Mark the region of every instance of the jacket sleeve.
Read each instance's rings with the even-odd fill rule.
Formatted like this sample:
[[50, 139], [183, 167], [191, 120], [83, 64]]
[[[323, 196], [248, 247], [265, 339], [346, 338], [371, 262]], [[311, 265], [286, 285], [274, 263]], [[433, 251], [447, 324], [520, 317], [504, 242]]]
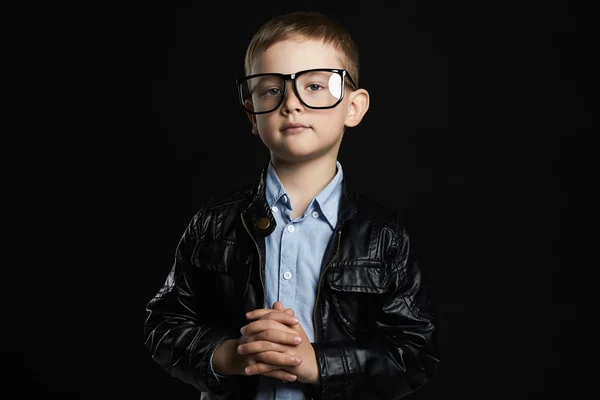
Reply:
[[202, 301], [207, 292], [202, 288], [192, 262], [192, 256], [203, 222], [203, 208], [194, 215], [176, 247], [174, 263], [162, 287], [146, 306], [147, 315], [144, 327], [145, 345], [150, 351], [153, 360], [161, 366], [171, 375], [201, 391], [223, 394], [231, 391], [235, 387], [237, 376], [217, 379], [212, 370], [211, 357], [217, 346], [225, 339], [236, 338], [234, 333], [204, 321], [202, 304], [209, 308], [210, 304]]
[[362, 339], [313, 343], [321, 378], [321, 386], [310, 385], [313, 399], [375, 399], [386, 400], [399, 399], [423, 386], [432, 376], [438, 367], [440, 360], [434, 318], [427, 292], [427, 286], [415, 254], [410, 249], [408, 235], [401, 229], [397, 237], [398, 252], [393, 261], [390, 278], [390, 289], [382, 303], [376, 323], [377, 329], [370, 338]]

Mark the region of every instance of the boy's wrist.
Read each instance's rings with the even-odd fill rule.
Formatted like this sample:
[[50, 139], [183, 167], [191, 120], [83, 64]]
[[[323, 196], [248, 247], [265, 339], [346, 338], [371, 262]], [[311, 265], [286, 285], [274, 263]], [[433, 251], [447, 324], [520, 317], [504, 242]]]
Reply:
[[238, 354], [237, 349], [239, 344], [237, 339], [228, 339], [223, 341], [215, 351], [213, 361], [213, 369], [217, 374], [227, 376], [240, 374], [243, 369], [243, 363], [242, 356]]
[[[308, 384], [309, 383], [316, 386], [320, 386], [321, 384], [321, 379], [320, 368], [318, 362], [318, 356], [313, 346], [314, 355], [314, 359], [311, 360], [311, 361], [313, 368], [313, 373], [311, 377], [310, 376]], [[313, 343], [311, 343], [312, 347]]]

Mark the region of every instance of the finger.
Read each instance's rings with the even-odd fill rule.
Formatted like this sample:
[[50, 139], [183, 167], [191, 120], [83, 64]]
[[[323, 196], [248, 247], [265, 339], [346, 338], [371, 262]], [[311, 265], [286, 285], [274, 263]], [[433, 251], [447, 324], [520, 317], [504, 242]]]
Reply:
[[299, 334], [293, 333], [285, 332], [277, 330], [265, 330], [253, 335], [243, 335], [246, 337], [241, 341], [245, 347], [246, 344], [257, 342], [260, 341], [265, 341], [269, 342], [283, 345], [287, 345], [296, 347], [298, 345], [302, 342], [302, 338]]
[[274, 309], [278, 311], [284, 311], [285, 308], [284, 307], [282, 302], [278, 301], [276, 301], [273, 305], [273, 309]]
[[268, 372], [263, 373], [262, 375], [282, 380], [285, 383], [289, 382], [293, 382], [297, 380], [297, 376], [284, 369], [275, 369]]
[[263, 374], [271, 372], [280, 369], [282, 369], [282, 367], [277, 365], [272, 365], [261, 363], [259, 364], [262, 364], [260, 368], [260, 369], [255, 367], [260, 363], [255, 363], [246, 366], [243, 373], [249, 376], [252, 375]]
[[[258, 333], [267, 330], [277, 330], [285, 332], [293, 333], [295, 332], [293, 326], [287, 325], [285, 318], [282, 322], [280, 317], [280, 320], [270, 319], [261, 319], [251, 322], [239, 329], [242, 335], [250, 335]], [[282, 313], [284, 315], [289, 318], [291, 317], [287, 315]]]
[[293, 310], [294, 309], [289, 308], [284, 310], [283, 302], [277, 301], [273, 304], [273, 309], [277, 311], [282, 311], [287, 313], [291, 315], [293, 315], [295, 314]]
[[288, 310], [261, 309], [257, 309], [246, 313], [246, 318], [251, 320], [260, 318], [273, 313], [286, 313], [291, 315], [295, 314], [293, 310], [290, 308], [286, 309]]
[[263, 316], [273, 312], [277, 311], [269, 308], [264, 308], [262, 309], [256, 309], [252, 311], [247, 312], [246, 314], [246, 318], [249, 319], [257, 319]]
[[[265, 314], [258, 318], [254, 319], [250, 319], [250, 321], [267, 320], [273, 320], [286, 325], [295, 325], [299, 323], [299, 318], [292, 314], [286, 312], [272, 311], [271, 313]], [[251, 321], [248, 325], [252, 323]]]
[[253, 341], [241, 344], [237, 347], [238, 354], [248, 355], [260, 353], [269, 351], [273, 351], [281, 353], [286, 353], [291, 355], [295, 355], [296, 347], [283, 344], [276, 343], [268, 341]]
[[276, 311], [264, 315], [257, 320], [274, 320], [280, 323], [287, 325], [295, 325], [299, 323], [299, 318], [293, 314], [293, 310], [292, 312]]
[[260, 364], [265, 364], [282, 367], [289, 368], [293, 368], [299, 366], [302, 362], [302, 358], [297, 355], [291, 355], [274, 351], [267, 351], [260, 353], [256, 354], [251, 357], [255, 360], [255, 364], [247, 365], [251, 367], [255, 367]]
[[252, 365], [248, 365], [244, 370], [247, 375], [259, 375], [279, 369], [288, 368], [294, 368], [299, 364], [293, 363], [288, 363], [288, 365], [275, 364], [260, 362], [256, 362], [258, 363]]

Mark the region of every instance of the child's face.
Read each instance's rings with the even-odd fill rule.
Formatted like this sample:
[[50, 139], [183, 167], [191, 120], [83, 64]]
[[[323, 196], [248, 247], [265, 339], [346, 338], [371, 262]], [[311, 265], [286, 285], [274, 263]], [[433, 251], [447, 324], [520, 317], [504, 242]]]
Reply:
[[[254, 133], [259, 135], [264, 144], [269, 148], [272, 156], [282, 161], [293, 162], [304, 161], [324, 157], [336, 158], [344, 131], [344, 126], [356, 126], [356, 107], [353, 107], [353, 99], [356, 93], [346, 86], [344, 100], [333, 109], [313, 109], [306, 107], [299, 101], [293, 88], [292, 80], [286, 82], [286, 95], [283, 102], [279, 108], [267, 114], [250, 115]], [[330, 68], [343, 69], [343, 54], [332, 46], [321, 42], [298, 39], [279, 42], [271, 46], [253, 63], [251, 74], [266, 73], [279, 73], [288, 74], [315, 68]], [[298, 123], [305, 127], [286, 129], [286, 124]], [[361, 90], [356, 92], [366, 92]]]

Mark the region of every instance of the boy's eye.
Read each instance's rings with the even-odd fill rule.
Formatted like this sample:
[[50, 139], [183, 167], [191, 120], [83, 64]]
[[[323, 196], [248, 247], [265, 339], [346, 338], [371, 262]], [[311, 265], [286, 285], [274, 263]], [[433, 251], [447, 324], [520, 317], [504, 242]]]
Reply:
[[311, 91], [318, 91], [324, 87], [320, 84], [314, 83], [312, 84], [307, 85], [308, 90]]
[[259, 96], [263, 97], [280, 96], [282, 93], [282, 89], [278, 87], [266, 87], [264, 88], [260, 88], [257, 92]]
[[279, 88], [271, 88], [265, 91], [266, 96], [267, 95], [272, 96], [276, 96], [281, 94], [282, 92], [283, 91]]

